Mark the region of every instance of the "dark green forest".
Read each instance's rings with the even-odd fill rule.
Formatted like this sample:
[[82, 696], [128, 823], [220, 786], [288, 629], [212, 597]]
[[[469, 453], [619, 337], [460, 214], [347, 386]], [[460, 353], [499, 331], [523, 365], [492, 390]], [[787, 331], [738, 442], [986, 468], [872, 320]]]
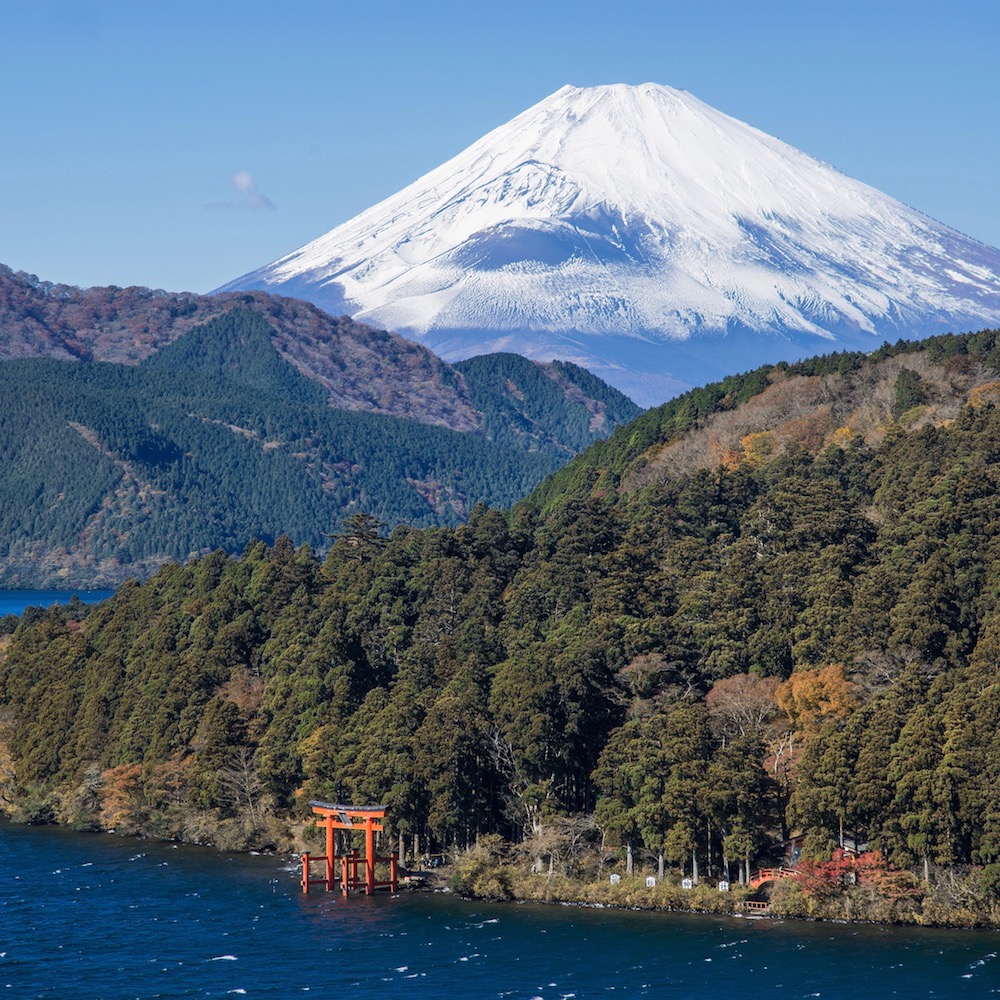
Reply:
[[483, 430], [491, 440], [518, 448], [545, 451], [568, 458], [607, 436], [616, 426], [628, 423], [641, 412], [639, 407], [585, 369], [568, 362], [554, 361], [546, 365], [539, 365], [519, 355], [501, 352], [457, 362], [453, 367], [462, 374], [472, 403], [483, 415]]
[[[565, 860], [573, 829], [611, 856], [625, 850], [683, 872], [736, 878], [759, 864], [780, 861], [793, 837], [807, 859], [827, 860], [839, 844], [864, 845], [923, 887], [960, 874], [970, 908], [1000, 901], [1000, 443], [1000, 333], [986, 332], [771, 368], [692, 393], [645, 415], [582, 455], [506, 514], [480, 505], [462, 526], [382, 530], [377, 512], [349, 516], [323, 560], [298, 541], [252, 542], [238, 559], [219, 551], [185, 565], [167, 565], [145, 584], [129, 583], [96, 609], [54, 609], [13, 620], [0, 665], [0, 704], [4, 705], [0, 787], [5, 809], [20, 818], [226, 842], [281, 843], [277, 829], [312, 799], [390, 805], [389, 831], [444, 849], [491, 833]], [[783, 422], [741, 434], [742, 450], [697, 467], [657, 465], [680, 444], [782, 394]], [[790, 392], [813, 391], [833, 430], [815, 437], [816, 415], [787, 417]], [[173, 469], [172, 436], [150, 434], [147, 457]], [[836, 408], [852, 393], [864, 404], [847, 415]], [[961, 397], [943, 398], [945, 386], [964, 386]]]
[[[330, 409], [326, 391], [277, 354], [266, 318], [248, 309], [235, 309], [166, 345], [138, 366], [39, 359], [12, 360], [0, 364], [0, 580], [6, 586], [32, 586], [57, 579], [79, 586], [115, 584], [129, 575], [145, 575], [166, 559], [181, 560], [219, 548], [235, 554], [253, 537], [272, 542], [283, 533], [322, 549], [343, 518], [363, 510], [389, 525], [460, 524], [477, 502], [506, 507], [522, 497], [577, 450], [637, 413], [637, 407], [578, 368], [574, 380], [592, 379], [618, 409], [608, 414], [600, 403], [601, 426], [587, 430], [596, 402], [571, 399], [529, 361], [513, 377], [532, 380], [518, 405], [536, 407], [531, 427], [508, 431], [506, 421], [525, 421], [488, 388], [477, 387], [477, 400], [491, 412], [490, 433], [464, 433], [383, 414]], [[560, 436], [559, 423], [567, 424], [568, 437]]]

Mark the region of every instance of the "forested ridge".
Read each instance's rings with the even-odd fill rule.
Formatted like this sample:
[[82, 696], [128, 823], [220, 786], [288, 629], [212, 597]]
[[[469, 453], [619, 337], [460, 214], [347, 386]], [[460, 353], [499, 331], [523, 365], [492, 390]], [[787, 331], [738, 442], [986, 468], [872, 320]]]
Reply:
[[49, 282], [0, 264], [0, 360], [47, 357], [72, 362], [106, 362], [130, 365], [141, 363], [176, 339], [234, 309], [251, 310], [267, 322], [276, 351], [300, 372], [321, 385], [334, 408], [386, 414], [459, 430], [476, 430], [480, 421], [452, 368], [424, 347], [389, 332], [354, 322], [346, 316], [332, 317], [307, 302], [259, 292], [240, 292], [211, 296], [118, 286], [82, 288]]
[[[946, 905], [968, 922], [996, 920], [1000, 891], [1000, 487], [1000, 333], [988, 331], [762, 370], [688, 395], [644, 416], [575, 460], [507, 514], [478, 506], [463, 526], [381, 531], [377, 518], [360, 513], [347, 519], [324, 560], [286, 538], [163, 568], [145, 584], [127, 584], [96, 609], [53, 609], [10, 621], [0, 669], [3, 716], [0, 792], [6, 810], [22, 818], [235, 844], [282, 844], [287, 823], [311, 799], [389, 804], [389, 831], [443, 848], [498, 834], [564, 873], [625, 856], [690, 875], [737, 878], [759, 864], [781, 861], [793, 836], [809, 863], [827, 863], [840, 843], [865, 847], [872, 869], [849, 871], [895, 914]], [[821, 893], [831, 869], [816, 867], [810, 892]]]
[[586, 370], [571, 363], [557, 360], [546, 364], [531, 362], [519, 355], [500, 352], [458, 362], [453, 366], [462, 375], [472, 403], [483, 416], [483, 432], [492, 440], [517, 447], [548, 451], [568, 458], [611, 433], [615, 427], [630, 422], [641, 410], [626, 397]]
[[[527, 450], [553, 451], [564, 456], [606, 435], [616, 424], [633, 418], [641, 408], [585, 370], [563, 361], [542, 366], [515, 355], [493, 355], [461, 363], [474, 371], [474, 385], [467, 385], [458, 366], [448, 365], [427, 348], [388, 331], [376, 329], [342, 316], [332, 317], [310, 303], [259, 291], [202, 295], [120, 286], [82, 288], [49, 282], [0, 264], [0, 361], [45, 357], [72, 362], [103, 362], [138, 365], [186, 334], [234, 310], [253, 312], [267, 324], [272, 345], [281, 358], [323, 389], [328, 404], [335, 409], [384, 414], [460, 431], [481, 432], [488, 411], [489, 437], [517, 429], [507, 441]], [[577, 444], [567, 448], [554, 421], [577, 425], [581, 419], [593, 421], [588, 434], [572, 428]], [[561, 396], [553, 392], [554, 382], [562, 388]]]
[[[0, 362], [0, 583], [7, 586], [111, 586], [130, 576], [146, 576], [166, 559], [181, 560], [219, 548], [236, 553], [254, 536], [272, 542], [283, 532], [321, 549], [344, 516], [363, 509], [390, 525], [459, 524], [475, 504], [511, 505], [580, 448], [636, 413], [638, 408], [579, 368], [570, 372], [569, 387], [592, 379], [603, 398], [561, 388], [530, 361], [505, 362], [503, 385], [476, 385], [476, 404], [490, 413], [490, 431], [464, 432], [388, 414], [330, 408], [325, 385], [304, 376], [274, 345], [274, 329], [260, 311], [233, 307], [208, 323], [193, 328], [135, 365], [34, 358]], [[487, 358], [476, 369], [488, 373], [493, 365]]]

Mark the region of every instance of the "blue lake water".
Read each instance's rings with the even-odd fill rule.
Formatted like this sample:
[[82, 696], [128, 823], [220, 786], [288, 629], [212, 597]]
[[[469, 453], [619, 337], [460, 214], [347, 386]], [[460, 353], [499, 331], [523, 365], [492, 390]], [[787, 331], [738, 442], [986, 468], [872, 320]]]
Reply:
[[0, 590], [0, 617], [12, 614], [20, 616], [27, 607], [48, 607], [54, 604], [66, 604], [76, 595], [85, 603], [96, 603], [113, 595], [114, 590], [92, 590], [84, 591], [62, 590]]
[[1000, 994], [1000, 934], [628, 912], [556, 906], [468, 903], [447, 894], [420, 893], [347, 899], [317, 890], [304, 897], [298, 886], [299, 867], [290, 859], [223, 855], [211, 850], [45, 828], [0, 825], [0, 998], [143, 998], [246, 997], [515, 998], [550, 1000], [618, 996], [713, 1000], [720, 998], [981, 998]]

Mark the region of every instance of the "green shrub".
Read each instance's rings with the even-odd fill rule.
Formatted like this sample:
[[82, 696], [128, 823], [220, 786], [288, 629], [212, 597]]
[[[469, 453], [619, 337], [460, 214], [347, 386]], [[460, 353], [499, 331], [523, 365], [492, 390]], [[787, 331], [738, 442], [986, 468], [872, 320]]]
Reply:
[[462, 895], [485, 900], [508, 900], [513, 898], [511, 870], [505, 865], [505, 846], [499, 836], [491, 835], [482, 839], [479, 843], [459, 857], [449, 878], [449, 888]]

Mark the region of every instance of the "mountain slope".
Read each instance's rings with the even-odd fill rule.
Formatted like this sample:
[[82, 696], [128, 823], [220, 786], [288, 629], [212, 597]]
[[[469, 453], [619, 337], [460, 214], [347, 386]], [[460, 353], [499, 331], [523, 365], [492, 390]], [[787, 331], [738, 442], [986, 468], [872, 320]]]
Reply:
[[462, 375], [474, 406], [483, 414], [483, 431], [490, 439], [516, 447], [549, 451], [568, 456], [580, 452], [595, 441], [605, 438], [616, 426], [628, 423], [642, 412], [632, 401], [584, 369], [570, 363], [557, 361], [547, 364], [531, 362], [519, 355], [499, 352], [457, 363], [453, 366]]
[[247, 307], [263, 314], [272, 328], [275, 348], [304, 375], [319, 382], [327, 392], [329, 405], [341, 409], [383, 413], [461, 430], [477, 430], [480, 420], [450, 368], [426, 348], [393, 334], [326, 314], [309, 303], [258, 293], [211, 296], [112, 286], [85, 289], [44, 281], [0, 264], [0, 360], [35, 357], [137, 364], [186, 332], [234, 308]]
[[593, 497], [610, 493], [627, 495], [682, 477], [723, 469], [733, 471], [810, 456], [875, 450], [888, 438], [923, 428], [948, 427], [967, 408], [1000, 405], [1000, 331], [988, 330], [975, 334], [938, 336], [919, 341], [899, 341], [871, 353], [845, 352], [761, 368], [692, 390], [642, 415], [567, 463], [521, 504], [536, 513], [548, 513]]
[[[490, 432], [484, 431], [483, 407], [491, 408], [495, 401], [481, 388], [474, 403], [461, 373], [425, 348], [398, 335], [328, 315], [309, 303], [258, 292], [209, 296], [115, 287], [82, 289], [46, 282], [0, 265], [0, 360], [35, 357], [134, 364], [142, 362], [194, 328], [235, 309], [248, 309], [266, 318], [273, 347], [290, 366], [324, 389], [327, 404], [332, 408], [401, 417], [436, 426], [480, 434], [507, 433], [493, 421]], [[540, 450], [565, 457], [609, 433], [614, 425], [634, 418], [639, 408], [596, 379], [570, 386], [552, 367], [539, 369], [564, 386], [562, 405], [549, 413], [549, 422], [526, 434], [508, 435], [506, 442], [530, 451]], [[610, 419], [596, 421], [590, 434], [581, 439], [573, 430], [574, 444], [563, 441], [560, 423], [571, 427], [603, 408]], [[550, 396], [551, 386], [532, 378], [532, 383]]]
[[60, 582], [73, 586], [116, 585], [129, 576], [144, 576], [163, 562], [217, 549], [238, 552], [254, 537], [272, 541], [284, 533], [323, 549], [346, 516], [364, 511], [389, 525], [459, 524], [476, 504], [508, 505], [524, 495], [568, 457], [499, 444], [476, 435], [379, 414], [330, 409], [322, 386], [307, 379], [277, 353], [265, 317], [248, 309], [235, 309], [189, 332], [137, 366], [28, 359], [0, 363], [0, 585], [36, 587]]
[[658, 403], [680, 389], [769, 361], [802, 357], [839, 346], [869, 350], [884, 339], [982, 327], [1000, 320], [1000, 251], [978, 243], [679, 90], [649, 84], [563, 89], [494, 131], [405, 189], [294, 252], [223, 286], [223, 290], [271, 288], [418, 338], [449, 360], [503, 349], [539, 359], [558, 357], [583, 365], [645, 404]]

